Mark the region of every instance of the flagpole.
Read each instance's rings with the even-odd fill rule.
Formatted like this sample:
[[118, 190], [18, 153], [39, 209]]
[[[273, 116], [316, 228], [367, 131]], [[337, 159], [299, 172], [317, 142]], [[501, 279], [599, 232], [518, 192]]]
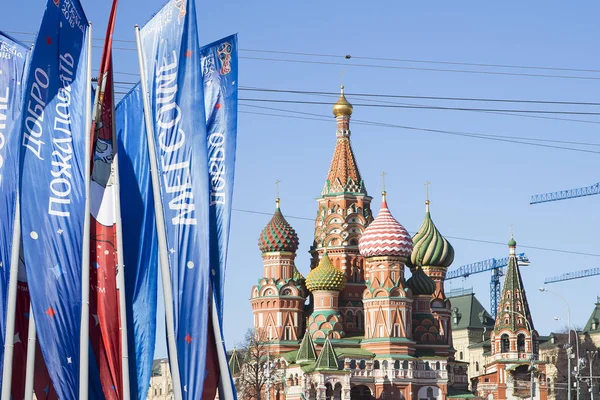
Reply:
[[85, 135], [85, 154], [84, 158], [85, 166], [84, 176], [85, 182], [85, 201], [82, 254], [82, 269], [81, 273], [82, 287], [80, 338], [80, 363], [79, 386], [79, 399], [83, 400], [88, 398], [88, 388], [89, 384], [88, 380], [89, 358], [89, 314], [90, 280], [90, 212], [90, 154], [91, 104], [91, 93], [92, 71], [91, 67], [92, 55], [92, 23], [88, 24], [88, 58], [86, 86], [85, 109], [85, 125], [84, 129]]
[[[118, 156], [118, 141], [115, 132], [115, 114], [113, 110], [112, 115], [113, 162], [114, 169], [115, 203], [115, 209], [117, 249], [117, 286], [119, 293], [119, 315], [120, 321], [121, 343], [122, 374], [123, 400], [130, 400], [129, 366], [128, 347], [127, 319], [126, 308], [124, 259], [123, 248], [122, 227], [120, 193], [120, 186]], [[112, 87], [113, 101], [114, 99], [114, 80], [111, 80]]]
[[26, 376], [25, 385], [24, 400], [32, 400], [34, 392], [35, 365], [36, 351], [36, 328], [34, 316], [32, 307], [30, 305], [29, 316], [28, 339], [27, 349], [26, 368]]
[[158, 244], [159, 263], [160, 267], [163, 290], [163, 296], [165, 307], [165, 314], [167, 334], [167, 343], [171, 373], [174, 391], [174, 400], [182, 400], [181, 382], [179, 370], [178, 357], [175, 334], [173, 308], [173, 298], [166, 240], [166, 230], [164, 220], [164, 216], [161, 199], [156, 153], [155, 147], [153, 123], [151, 116], [146, 81], [144, 60], [142, 52], [139, 26], [135, 25], [135, 29], [138, 58], [140, 69], [141, 86], [144, 110], [151, 176], [154, 201], [155, 215]]
[[[220, 371], [218, 388], [219, 392], [219, 399], [234, 399], [234, 391], [232, 385], [227, 358], [224, 348], [224, 344], [222, 338], [222, 334], [220, 326], [214, 291], [211, 290], [212, 294], [212, 303], [211, 312], [212, 326], [215, 338], [218, 361]], [[228, 374], [224, 374], [226, 370]]]
[[19, 194], [17, 193], [16, 198], [14, 223], [12, 241], [9, 282], [7, 309], [7, 321], [4, 348], [4, 352], [1, 400], [10, 400], [11, 396], [12, 373], [14, 346], [14, 337], [18, 280], [19, 264], [20, 241], [21, 235]]

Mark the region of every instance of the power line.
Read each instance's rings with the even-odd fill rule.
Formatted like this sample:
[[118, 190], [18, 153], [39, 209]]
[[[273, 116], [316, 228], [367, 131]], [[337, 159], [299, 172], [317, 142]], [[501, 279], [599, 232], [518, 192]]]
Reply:
[[263, 53], [280, 54], [304, 56], [333, 58], [356, 59], [360, 59], [380, 61], [388, 61], [397, 62], [416, 63], [469, 66], [502, 68], [523, 69], [533, 69], [559, 71], [583, 72], [594, 73], [600, 73], [600, 70], [594, 69], [565, 68], [561, 67], [528, 66], [524, 65], [493, 64], [483, 63], [456, 62], [446, 61], [426, 60], [410, 59], [373, 57], [367, 56], [339, 55], [330, 54], [308, 53], [270, 50], [248, 49], [240, 48], [240, 51], [256, 52]]
[[[384, 123], [362, 120], [354, 120], [354, 123], [365, 125], [375, 126], [399, 129], [415, 131], [420, 131], [458, 136], [476, 138], [511, 143], [540, 147], [580, 152], [596, 154], [600, 154], [600, 151], [582, 149], [538, 143], [531, 143], [526, 141], [550, 141], [550, 139], [543, 140], [543, 139], [508, 136], [456, 131], [417, 127]], [[291, 113], [312, 116], [325, 117], [322, 115], [275, 108], [271, 107], [264, 107], [252, 105], [243, 105], [245, 106], [259, 108], [276, 111], [281, 111]], [[573, 142], [569, 144], [598, 146], [598, 144], [594, 143], [585, 143]], [[272, 114], [271, 116], [287, 118], [290, 116]], [[322, 121], [327, 121], [323, 119]]]
[[[600, 73], [600, 70], [590, 69], [535, 66], [480, 63], [459, 62], [445, 61], [390, 58], [361, 56], [322, 54], [317, 53], [297, 52], [240, 48], [241, 52], [252, 52], [322, 58], [342, 58], [346, 60], [357, 59], [377, 61], [429, 64], [444, 65], [467, 66], [489, 68], [521, 69], [596, 73]], [[363, 64], [353, 63], [350, 61], [341, 63], [337, 62], [302, 60], [260, 57], [240, 56], [243, 59], [281, 62], [315, 64], [328, 65], [339, 65], [353, 67], [361, 67], [395, 69], [440, 72], [463, 73], [497, 75], [550, 78], [567, 79], [600, 80], [600, 77], [567, 75], [536, 74], [512, 72], [484, 71], [457, 69], [429, 68], [392, 65], [368, 64]], [[7, 33], [27, 35], [37, 35], [33, 32], [13, 31], [6, 31]], [[133, 48], [118, 47], [113, 50], [132, 51], [137, 51]], [[112, 39], [116, 42], [129, 43], [136, 43], [132, 40]], [[93, 38], [93, 40], [99, 41], [103, 41], [103, 38]], [[93, 46], [97, 48], [101, 48], [101, 46]]]
[[320, 61], [300, 60], [282, 59], [278, 58], [256, 57], [240, 56], [239, 59], [244, 59], [264, 61], [284, 62], [293, 63], [309, 64], [332, 65], [350, 67], [361, 67], [385, 69], [413, 70], [420, 71], [443, 72], [480, 74], [487, 75], [515, 76], [528, 77], [554, 78], [565, 79], [596, 80], [600, 80], [600, 77], [595, 77], [568, 75], [533, 74], [529, 73], [504, 72], [492, 71], [480, 71], [472, 70], [450, 69], [415, 67], [387, 65], [330, 62]]
[[[519, 244], [519, 247], [544, 251], [556, 252], [561, 253], [587, 256], [600, 257], [600, 254], [580, 252], [560, 249], [540, 247], [538, 246], [531, 246], [523, 245]], [[458, 237], [445, 235], [446, 238], [486, 244], [492, 244], [506, 246], [505, 242], [485, 240], [470, 238]], [[240, 209], [232, 208], [233, 211], [251, 214], [272, 216], [274, 214], [271, 212], [264, 212], [253, 210]], [[285, 218], [311, 221], [313, 222], [316, 220], [313, 218], [302, 217], [287, 215], [286, 213]], [[409, 231], [409, 233], [413, 234], [417, 231]]]
[[[387, 98], [419, 99], [426, 100], [462, 101], [483, 102], [497, 102], [520, 103], [533, 103], [559, 105], [573, 105], [596, 106], [600, 106], [600, 102], [584, 102], [562, 101], [533, 100], [525, 99], [508, 99], [486, 98], [453, 97], [433, 96], [402, 95], [390, 94], [364, 93], [355, 93], [346, 91], [347, 97], [364, 97]], [[302, 94], [305, 95], [324, 95], [339, 96], [339, 92], [310, 91], [302, 90], [277, 89], [246, 87], [240, 87], [239, 90], [244, 91], [272, 93]]]
[[[352, 106], [358, 107], [385, 108], [420, 109], [435, 110], [458, 111], [471, 111], [494, 112], [528, 113], [539, 114], [581, 115], [591, 115], [596, 116], [600, 115], [600, 112], [569, 111], [547, 110], [530, 110], [508, 109], [473, 108], [469, 107], [452, 107], [436, 106], [418, 105], [382, 104], [368, 104], [356, 103]], [[245, 98], [238, 98], [242, 101], [276, 103], [308, 104], [315, 105], [332, 105], [328, 102], [296, 100], [272, 99]]]

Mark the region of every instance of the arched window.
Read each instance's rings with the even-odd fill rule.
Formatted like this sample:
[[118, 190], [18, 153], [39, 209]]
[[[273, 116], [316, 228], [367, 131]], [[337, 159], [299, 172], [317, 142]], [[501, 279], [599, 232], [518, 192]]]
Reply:
[[348, 310], [345, 315], [347, 324], [348, 323], [352, 323], [354, 320], [354, 315], [352, 311], [350, 310]]
[[373, 369], [380, 369], [380, 362], [377, 360], [375, 360], [373, 364]]
[[433, 399], [434, 397], [433, 393], [433, 389], [430, 387], [428, 387], [427, 390], [427, 398], [429, 399]]
[[510, 345], [509, 338], [508, 334], [503, 334], [501, 337], [501, 353], [506, 353], [510, 351]]
[[362, 329], [363, 325], [363, 315], [361, 311], [360, 310], [356, 312], [356, 326], [358, 329]]
[[408, 369], [409, 366], [408, 361], [406, 361], [406, 360], [402, 362], [402, 369]]
[[477, 361], [475, 364], [475, 371], [478, 372], [479, 370], [479, 364]]
[[440, 361], [436, 362], [436, 370], [438, 370], [439, 372], [440, 368], [440, 362], [438, 362]]
[[517, 337], [517, 351], [520, 353], [524, 353], [525, 351], [525, 335], [523, 334], [519, 334]]
[[459, 359], [462, 360], [463, 358], [463, 352], [461, 352], [463, 351], [459, 352]]
[[396, 369], [396, 370], [400, 368], [400, 362], [399, 360], [395, 360], [394, 363], [394, 369]]
[[356, 360], [351, 360], [350, 365], [350, 369], [356, 369]]
[[364, 359], [362, 361], [361, 359], [359, 363], [359, 367], [362, 371], [363, 370], [366, 368], [366, 363]]
[[388, 361], [386, 360], [385, 359], [382, 363], [382, 369], [387, 370], [388, 368]]

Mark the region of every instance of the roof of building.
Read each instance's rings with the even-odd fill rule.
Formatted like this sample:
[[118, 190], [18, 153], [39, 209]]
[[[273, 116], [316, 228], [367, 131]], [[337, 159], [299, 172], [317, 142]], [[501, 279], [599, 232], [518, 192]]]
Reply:
[[516, 332], [518, 329], [535, 330], [529, 307], [524, 286], [520, 272], [515, 248], [517, 243], [512, 236], [509, 245], [510, 253], [503, 286], [501, 294], [501, 300], [498, 309], [498, 314], [494, 330], [497, 332], [503, 329], [507, 329], [512, 332]]
[[296, 252], [299, 245], [299, 239], [296, 232], [286, 220], [283, 215], [280, 208], [280, 201], [278, 197], [276, 201], [276, 209], [273, 217], [261, 233], [258, 241], [258, 245], [262, 253], [271, 252]]
[[234, 348], [229, 359], [228, 365], [232, 375], [236, 375], [240, 373], [242, 364], [239, 357], [239, 354], [235, 348]]
[[317, 357], [316, 351], [311, 335], [307, 331], [303, 338], [294, 361], [300, 363], [302, 362], [316, 361]]
[[377, 216], [366, 229], [363, 233], [359, 241], [359, 248], [361, 255], [365, 257], [382, 256], [408, 257], [413, 249], [413, 243], [409, 233], [392, 215], [388, 208], [386, 200], [386, 193], [384, 190], [381, 208]]
[[584, 333], [593, 334], [600, 333], [600, 297], [598, 297], [596, 302], [595, 307], [586, 324], [583, 330]]
[[345, 96], [344, 91], [344, 87], [342, 84], [341, 88], [341, 92], [340, 97], [333, 107], [333, 113], [336, 117], [345, 115], [350, 117], [353, 111], [353, 107], [348, 101]]
[[486, 327], [491, 330], [494, 326], [494, 320], [484, 307], [475, 296], [473, 293], [463, 295], [449, 298], [452, 308], [452, 330], [471, 329], [482, 329]]
[[328, 337], [326, 340], [315, 364], [315, 370], [319, 371], [326, 370], [339, 370], [338, 361], [338, 357]]
[[447, 267], [451, 265], [454, 259], [454, 249], [447, 239], [443, 237], [433, 222], [431, 218], [429, 207], [429, 200], [426, 201], [426, 212], [425, 219], [419, 230], [413, 237], [413, 250], [411, 255], [406, 264], [412, 269], [416, 266], [430, 266]]
[[436, 289], [436, 285], [432, 278], [427, 275], [420, 266], [413, 272], [411, 277], [406, 282], [406, 286], [411, 289], [414, 295], [433, 295]]
[[326, 251], [325, 251], [317, 267], [311, 270], [306, 277], [306, 286], [310, 291], [323, 290], [335, 290], [340, 291], [345, 287], [346, 281], [345, 274], [334, 267]]

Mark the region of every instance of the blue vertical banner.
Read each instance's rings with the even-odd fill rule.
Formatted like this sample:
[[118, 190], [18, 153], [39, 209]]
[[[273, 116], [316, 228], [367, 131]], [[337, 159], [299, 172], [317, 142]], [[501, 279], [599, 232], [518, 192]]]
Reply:
[[206, 348], [207, 344], [210, 282], [209, 269], [209, 191], [206, 125], [204, 106], [203, 84], [194, 1], [170, 0], [141, 30], [141, 51], [150, 105], [151, 120], [155, 122], [153, 127], [167, 246], [172, 285], [176, 343], [183, 399], [203, 399], [203, 387], [206, 370]]
[[115, 110], [115, 117], [118, 146], [119, 175], [121, 198], [126, 200], [121, 203], [122, 216], [123, 250], [125, 269], [127, 328], [128, 332], [130, 381], [131, 399], [138, 400], [145, 400], [148, 392], [155, 348], [156, 334], [157, 283], [158, 265], [158, 252], [150, 171], [141, 89], [139, 83], [120, 101]]
[[235, 165], [237, 134], [238, 82], [238, 64], [237, 35], [232, 35], [201, 48], [202, 66], [202, 73], [204, 84], [204, 99], [207, 130], [208, 167], [210, 190], [210, 265], [213, 290], [219, 316], [219, 322], [222, 328], [223, 312], [224, 286], [231, 213]]
[[40, 29], [33, 49], [25, 92], [21, 131], [21, 190], [20, 194], [23, 252], [39, 341], [47, 367], [59, 399], [78, 399], [80, 354], [81, 286], [83, 231], [86, 189], [84, 176], [86, 159], [85, 142], [86, 134], [86, 105], [88, 98], [88, 21], [78, 0], [48, 0]]
[[6, 327], [8, 292], [10, 273], [13, 231], [15, 220], [16, 195], [18, 186], [18, 166], [20, 119], [22, 104], [22, 89], [24, 85], [25, 69], [29, 51], [26, 46], [0, 31], [0, 222], [0, 276], [0, 377], [2, 372]]

